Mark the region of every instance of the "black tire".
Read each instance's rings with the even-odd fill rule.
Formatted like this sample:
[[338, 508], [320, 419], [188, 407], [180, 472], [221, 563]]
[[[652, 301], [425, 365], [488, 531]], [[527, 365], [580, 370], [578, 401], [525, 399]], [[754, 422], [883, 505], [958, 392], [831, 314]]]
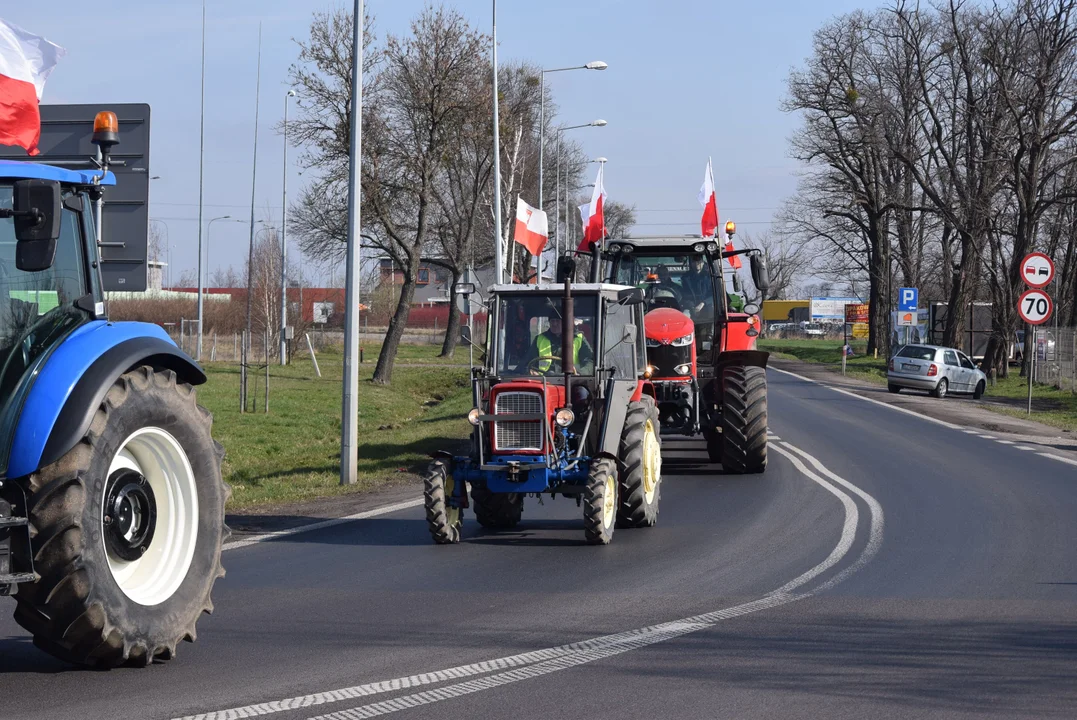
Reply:
[[981, 380], [978, 383], [972, 395], [973, 399], [978, 400], [982, 398], [984, 394], [986, 389], [985, 382]]
[[735, 474], [762, 473], [767, 466], [767, 382], [764, 368], [756, 366], [732, 366], [725, 369], [723, 373], [722, 433], [722, 464], [725, 472]]
[[710, 462], [715, 463], [722, 463], [723, 443], [722, 433], [716, 429], [705, 433], [706, 446]]
[[945, 398], [948, 392], [948, 382], [946, 378], [941, 378], [935, 388], [930, 393], [933, 397], [941, 399], [941, 398]]
[[888, 384], [888, 391], [893, 394], [897, 394], [901, 392], [902, 387], [892, 384]]
[[424, 477], [424, 500], [427, 520], [430, 532], [436, 544], [454, 544], [459, 542], [462, 514], [458, 509], [449, 508], [446, 502], [446, 497], [452, 490], [453, 477], [451, 471], [443, 460], [435, 460], [429, 467]]
[[[224, 508], [231, 491], [221, 478], [222, 447], [211, 438], [212, 415], [198, 404], [193, 386], [178, 382], [174, 372], [142, 367], [121, 376], [107, 393], [83, 439], [61, 459], [30, 476], [28, 501], [34, 563], [41, 580], [18, 586], [15, 620], [33, 634], [35, 645], [66, 661], [101, 667], [144, 665], [174, 658], [179, 640], [195, 641], [197, 618], [213, 609], [211, 594], [214, 582], [225, 574], [220, 562], [222, 541], [228, 536]], [[190, 464], [198, 507], [191, 564], [176, 589], [159, 603], [143, 605], [131, 599], [118, 583], [109, 565], [110, 550], [106, 550], [105, 493], [113, 461], [135, 432], [151, 428], [163, 430], [174, 439]], [[149, 548], [165, 531], [155, 529]]]
[[[630, 403], [621, 435], [618, 455], [622, 465], [619, 481], [619, 500], [617, 514], [617, 528], [641, 527], [652, 527], [657, 523], [661, 480], [660, 449], [660, 426], [657, 409], [651, 396], [643, 396], [640, 401]], [[653, 469], [657, 473], [652, 491], [648, 494], [645, 461], [645, 443], [648, 433], [648, 423], [652, 440], [659, 443], [659, 466]]]
[[522, 517], [524, 497], [519, 493], [492, 493], [484, 483], [472, 483], [470, 494], [471, 503], [477, 520], [482, 527], [493, 530], [514, 528], [520, 521]]
[[[618, 484], [617, 479], [617, 464], [609, 458], [601, 457], [592, 461], [583, 503], [585, 535], [588, 544], [597, 545], [607, 545], [611, 542], [616, 526], [616, 515]], [[608, 497], [612, 491], [613, 497]]]

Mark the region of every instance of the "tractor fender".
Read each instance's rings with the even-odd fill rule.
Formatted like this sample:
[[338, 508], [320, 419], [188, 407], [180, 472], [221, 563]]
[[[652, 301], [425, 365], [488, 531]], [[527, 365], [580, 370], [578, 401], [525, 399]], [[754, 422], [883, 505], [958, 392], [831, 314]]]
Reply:
[[207, 380], [204, 372], [187, 354], [180, 350], [161, 327], [148, 323], [95, 321], [74, 332], [54, 351], [40, 371], [28, 394], [16, 425], [8, 467], [8, 477], [25, 476], [63, 457], [87, 432], [95, 414], [110, 388], [121, 375], [143, 364], [174, 371], [181, 382], [199, 386]]
[[599, 440], [597, 456], [604, 456], [616, 459], [619, 451], [621, 435], [632, 397], [639, 391], [639, 382], [634, 379], [610, 379], [607, 383], [605, 399], [606, 403], [605, 415]]
[[722, 368], [729, 366], [756, 366], [766, 368], [769, 357], [769, 353], [765, 351], [753, 350], [735, 350], [720, 353], [715, 363], [717, 371], [715, 376], [720, 377], [720, 372]]
[[653, 400], [656, 396], [655, 390], [653, 384], [648, 380], [639, 380], [635, 391], [631, 397], [629, 402], [637, 402], [641, 399], [643, 395], [649, 395]]

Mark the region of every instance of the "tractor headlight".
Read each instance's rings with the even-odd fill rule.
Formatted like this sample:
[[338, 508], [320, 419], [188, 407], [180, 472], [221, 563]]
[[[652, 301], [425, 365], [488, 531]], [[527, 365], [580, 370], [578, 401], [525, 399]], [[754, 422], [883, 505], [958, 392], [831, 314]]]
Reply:
[[715, 243], [709, 243], [708, 246], [708, 250], [713, 254], [717, 254], [719, 249], [717, 244]]
[[571, 409], [567, 408], [560, 408], [555, 414], [555, 422], [559, 427], [566, 428], [570, 426], [575, 421], [575, 415]]
[[696, 253], [701, 254], [705, 251], [705, 245], [702, 243], [697, 243], [692, 246], [692, 250]]
[[675, 339], [671, 344], [676, 347], [681, 347], [688, 346], [692, 344], [694, 340], [694, 333], [689, 333], [689, 334]]
[[480, 424], [480, 420], [481, 412], [479, 408], [473, 408], [468, 414], [467, 418], [472, 425], [477, 426]]
[[691, 367], [689, 364], [682, 364], [674, 367], [674, 371], [679, 375], [687, 375], [690, 373]]
[[634, 251], [634, 247], [630, 244], [622, 244], [620, 247], [622, 253], [630, 254]]

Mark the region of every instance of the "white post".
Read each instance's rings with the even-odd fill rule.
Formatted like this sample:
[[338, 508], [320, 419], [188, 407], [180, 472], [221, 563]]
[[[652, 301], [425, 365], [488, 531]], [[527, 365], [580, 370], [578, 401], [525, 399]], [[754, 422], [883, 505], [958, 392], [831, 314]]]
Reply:
[[357, 483], [358, 427], [358, 402], [359, 318], [359, 282], [361, 266], [360, 244], [361, 232], [360, 200], [361, 178], [360, 172], [361, 148], [362, 76], [363, 18], [363, 0], [354, 0], [353, 18], [351, 103], [349, 161], [348, 225], [347, 264], [345, 300], [345, 336], [340, 481], [341, 485]]
[[287, 249], [286, 230], [287, 208], [287, 174], [288, 140], [287, 136], [288, 122], [288, 100], [295, 95], [295, 90], [288, 90], [285, 97], [283, 136], [284, 141], [283, 162], [281, 248], [281, 306], [280, 310], [281, 318], [280, 327], [279, 362], [282, 366], [286, 364], [286, 341], [285, 336], [287, 324]]
[[317, 361], [315, 353], [313, 349], [311, 341], [308, 333], [304, 334], [306, 341], [311, 358], [313, 364], [316, 372], [317, 377], [321, 377], [320, 367]]
[[492, 26], [493, 110], [494, 160], [494, 218], [495, 240], [495, 283], [500, 285], [503, 281], [504, 262], [503, 257], [501, 219], [501, 192], [500, 159], [499, 120], [497, 45], [496, 30], [496, 0], [492, 0]]

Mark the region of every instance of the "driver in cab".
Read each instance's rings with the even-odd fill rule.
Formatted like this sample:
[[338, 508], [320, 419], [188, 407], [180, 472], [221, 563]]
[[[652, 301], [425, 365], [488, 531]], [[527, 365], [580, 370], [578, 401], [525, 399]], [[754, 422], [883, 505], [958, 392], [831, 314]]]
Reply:
[[[564, 372], [561, 360], [563, 323], [561, 317], [555, 315], [549, 319], [549, 328], [544, 332], [536, 336], [525, 359], [526, 366], [532, 375], [558, 375]], [[580, 329], [576, 329], [572, 345], [573, 353], [573, 363], [577, 374], [589, 375], [593, 373], [594, 351]], [[577, 319], [577, 323], [583, 322]]]

